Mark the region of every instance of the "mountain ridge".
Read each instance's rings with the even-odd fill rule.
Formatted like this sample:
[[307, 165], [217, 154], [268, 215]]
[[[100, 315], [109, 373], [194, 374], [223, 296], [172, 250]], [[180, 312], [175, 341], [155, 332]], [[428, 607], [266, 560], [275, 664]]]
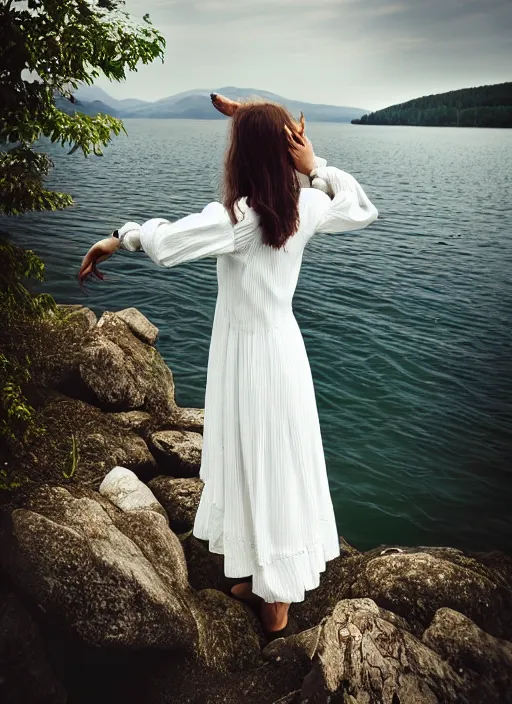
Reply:
[[[120, 100], [114, 98], [101, 88], [94, 86], [81, 86], [74, 94], [79, 104], [69, 109], [91, 113], [101, 105], [101, 111], [122, 118], [160, 118], [175, 119], [179, 118], [198, 119], [226, 119], [212, 108], [210, 98], [211, 89], [195, 89], [178, 93], [152, 102], [131, 98]], [[363, 115], [366, 111], [360, 108], [311, 103], [287, 98], [268, 91], [227, 86], [213, 89], [231, 99], [245, 99], [257, 97], [281, 103], [297, 116], [302, 110], [309, 121], [317, 121], [348, 122]]]

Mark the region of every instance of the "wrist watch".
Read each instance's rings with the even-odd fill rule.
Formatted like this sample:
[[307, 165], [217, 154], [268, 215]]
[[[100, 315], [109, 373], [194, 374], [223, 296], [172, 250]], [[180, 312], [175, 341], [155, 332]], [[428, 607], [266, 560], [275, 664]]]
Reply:
[[116, 238], [119, 239], [119, 230], [117, 229], [111, 233], [111, 236]]
[[317, 167], [316, 167], [312, 169], [308, 175], [311, 187], [315, 177], [317, 176]]

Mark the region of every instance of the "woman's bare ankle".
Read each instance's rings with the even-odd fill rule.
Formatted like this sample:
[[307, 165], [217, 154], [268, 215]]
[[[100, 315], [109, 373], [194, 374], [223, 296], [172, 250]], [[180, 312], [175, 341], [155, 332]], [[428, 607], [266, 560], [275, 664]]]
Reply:
[[281, 602], [268, 603], [264, 601], [261, 605], [261, 617], [264, 628], [267, 632], [277, 631], [284, 628], [288, 622], [288, 611], [290, 604]]

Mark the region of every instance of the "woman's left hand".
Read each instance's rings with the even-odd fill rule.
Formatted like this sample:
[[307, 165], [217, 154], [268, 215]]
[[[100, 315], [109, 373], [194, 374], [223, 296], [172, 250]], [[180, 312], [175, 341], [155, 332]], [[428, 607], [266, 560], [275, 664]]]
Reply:
[[296, 170], [300, 173], [307, 175], [316, 167], [314, 151], [310, 141], [305, 135], [301, 135], [298, 131], [293, 132], [285, 125], [284, 127], [288, 141], [289, 150], [293, 159]]
[[89, 275], [93, 274], [100, 279], [104, 279], [104, 275], [97, 269], [97, 264], [108, 258], [119, 248], [121, 243], [118, 238], [112, 236], [99, 241], [93, 245], [84, 258], [78, 274], [78, 279], [81, 285]]

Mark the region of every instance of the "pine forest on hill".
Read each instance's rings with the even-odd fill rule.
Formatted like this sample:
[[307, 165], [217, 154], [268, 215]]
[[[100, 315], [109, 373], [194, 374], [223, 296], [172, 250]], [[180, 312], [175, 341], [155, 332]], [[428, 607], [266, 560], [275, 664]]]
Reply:
[[352, 124], [373, 125], [445, 126], [462, 127], [487, 127], [508, 128], [512, 127], [512, 82], [458, 90], [440, 94], [422, 97], [388, 107], [352, 120]]

